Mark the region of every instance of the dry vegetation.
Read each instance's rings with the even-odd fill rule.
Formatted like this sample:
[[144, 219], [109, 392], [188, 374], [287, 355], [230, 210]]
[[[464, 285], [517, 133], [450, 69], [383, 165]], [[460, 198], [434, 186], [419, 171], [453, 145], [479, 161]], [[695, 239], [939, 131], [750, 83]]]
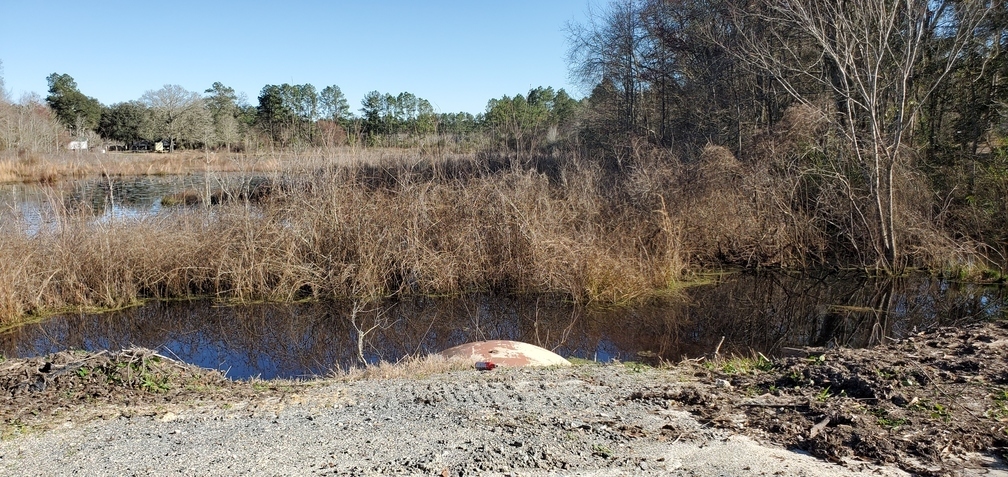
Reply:
[[455, 148], [419, 145], [413, 148], [363, 148], [346, 146], [303, 150], [286, 149], [270, 150], [247, 154], [195, 150], [169, 153], [70, 151], [50, 153], [25, 150], [0, 150], [0, 183], [52, 183], [60, 181], [108, 176], [158, 176], [213, 172], [226, 172], [256, 174], [260, 175], [280, 171], [299, 172], [337, 165], [398, 166], [427, 162], [430, 156], [435, 155], [442, 161], [452, 158], [468, 157], [468, 154], [456, 154], [448, 151]]
[[[802, 267], [857, 262], [854, 242], [834, 222], [844, 215], [843, 203], [823, 200], [840, 193], [803, 169], [795, 151], [807, 151], [794, 129], [808, 124], [801, 122], [762, 142], [773, 161], [739, 161], [725, 147], [709, 146], [690, 164], [657, 151], [646, 151], [620, 171], [570, 153], [523, 160], [471, 155], [446, 157], [405, 150], [346, 150], [339, 154], [291, 155], [268, 159], [232, 157], [214, 164], [256, 176], [272, 168], [266, 192], [229, 191], [233, 199], [212, 207], [178, 207], [151, 217], [97, 221], [92, 213], [55, 205], [56, 212], [40, 230], [29, 232], [17, 220], [0, 225], [0, 320], [10, 322], [35, 314], [76, 307], [119, 307], [147, 299], [170, 299], [207, 296], [236, 301], [286, 301], [323, 298], [378, 299], [399, 294], [458, 294], [476, 291], [559, 294], [577, 302], [608, 305], [648, 299], [668, 292], [692, 270], [728, 265]], [[954, 243], [920, 216], [932, 213], [927, 200], [915, 207], [912, 192], [901, 199], [911, 265], [930, 266], [964, 262], [976, 253]], [[177, 172], [200, 169], [199, 157], [178, 154], [165, 161]], [[140, 162], [163, 159], [165, 155], [123, 155]], [[109, 169], [131, 174], [128, 159]]]
[[348, 148], [336, 148], [327, 151], [324, 157], [319, 153], [309, 155], [288, 151], [250, 155], [195, 151], [167, 153], [81, 152], [62, 151], [54, 154], [23, 150], [0, 152], [0, 183], [50, 183], [66, 180], [106, 176], [178, 175], [199, 172], [237, 172], [262, 174], [296, 166], [300, 167], [317, 162], [322, 157], [354, 158], [355, 161], [372, 162], [391, 156], [400, 156], [402, 152], [387, 150], [352, 151]]
[[9, 222], [0, 235], [0, 314], [7, 320], [32, 313], [77, 306], [117, 307], [147, 298], [178, 298], [205, 295], [240, 301], [336, 297], [371, 299], [402, 293], [453, 294], [477, 290], [562, 293], [577, 301], [613, 303], [630, 300], [669, 286], [686, 269], [678, 244], [680, 227], [663, 210], [648, 206], [622, 210], [603, 196], [600, 171], [566, 169], [553, 179], [532, 170], [478, 171], [476, 159], [417, 164], [401, 163], [385, 168], [363, 165], [337, 166], [276, 178], [269, 199], [262, 203], [232, 202], [213, 208], [185, 208], [148, 218], [96, 222], [90, 214], [63, 210], [52, 219], [52, 225], [32, 234]]

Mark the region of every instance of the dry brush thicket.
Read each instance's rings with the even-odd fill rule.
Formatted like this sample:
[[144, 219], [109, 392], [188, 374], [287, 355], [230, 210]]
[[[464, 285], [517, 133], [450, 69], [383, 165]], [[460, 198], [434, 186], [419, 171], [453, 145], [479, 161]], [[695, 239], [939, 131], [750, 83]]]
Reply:
[[371, 299], [402, 293], [452, 294], [476, 290], [561, 293], [580, 301], [621, 302], [667, 287], [682, 273], [686, 264], [680, 256], [680, 226], [661, 210], [648, 207], [622, 209], [606, 199], [598, 170], [567, 169], [554, 180], [530, 170], [478, 173], [441, 172], [435, 167], [402, 165], [384, 168], [361, 166], [327, 168], [277, 179], [269, 200], [259, 204], [231, 203], [211, 208], [186, 208], [148, 218], [96, 221], [89, 214], [59, 213], [50, 226], [31, 233], [9, 222], [0, 236], [0, 315], [8, 319], [32, 312], [80, 306], [117, 307], [145, 298], [172, 298], [211, 295], [224, 299], [288, 301], [304, 297], [348, 297]]
[[[763, 138], [748, 159], [740, 160], [724, 147], [708, 145], [695, 160], [683, 162], [661, 150], [647, 150], [619, 171], [572, 152], [526, 161], [484, 156], [429, 157], [403, 151], [298, 158], [299, 167], [284, 167], [272, 176], [266, 199], [253, 203], [238, 199], [210, 207], [183, 207], [151, 217], [96, 220], [92, 214], [63, 209], [59, 200], [54, 200], [56, 214], [38, 231], [26, 231], [22, 224], [7, 222], [0, 231], [0, 318], [10, 320], [30, 314], [75, 307], [120, 307], [140, 300], [208, 296], [237, 301], [287, 301], [309, 298], [378, 299], [399, 294], [457, 294], [475, 291], [558, 294], [581, 303], [612, 304], [647, 299], [669, 292], [690, 271], [723, 265], [802, 267], [859, 264], [858, 231], [852, 224], [849, 191], [815, 165], [824, 137], [814, 121], [800, 112]], [[973, 248], [953, 240], [936, 226], [935, 209], [921, 178], [901, 171], [898, 226], [906, 232], [909, 266], [958, 266], [979, 256]], [[233, 191], [236, 198], [254, 196]]]

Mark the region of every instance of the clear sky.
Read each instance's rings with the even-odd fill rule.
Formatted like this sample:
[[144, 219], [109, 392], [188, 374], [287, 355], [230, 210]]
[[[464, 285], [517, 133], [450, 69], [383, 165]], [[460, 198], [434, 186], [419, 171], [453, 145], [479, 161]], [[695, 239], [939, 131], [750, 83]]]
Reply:
[[570, 83], [566, 61], [566, 23], [584, 21], [590, 0], [478, 0], [234, 1], [86, 1], [8, 0], [0, 10], [0, 55], [5, 83], [14, 101], [29, 92], [47, 95], [46, 77], [54, 72], [72, 75], [81, 91], [105, 104], [138, 99], [145, 92], [173, 83], [200, 94], [216, 80], [246, 95], [252, 105], [265, 84], [313, 84], [318, 91], [329, 85], [339, 85], [356, 113], [363, 95], [372, 90], [395, 94], [406, 91], [429, 100], [440, 112], [483, 112], [488, 99], [521, 93], [539, 85], [565, 89], [575, 97], [582, 97], [580, 89]]

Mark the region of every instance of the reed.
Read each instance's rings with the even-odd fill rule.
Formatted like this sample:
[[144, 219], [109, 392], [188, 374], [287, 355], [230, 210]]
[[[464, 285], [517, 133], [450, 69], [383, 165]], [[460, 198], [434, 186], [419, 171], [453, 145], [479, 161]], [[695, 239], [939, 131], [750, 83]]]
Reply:
[[677, 249], [679, 229], [665, 213], [647, 210], [622, 212], [600, 197], [600, 172], [593, 169], [564, 168], [554, 184], [547, 176], [525, 169], [481, 174], [472, 158], [453, 163], [414, 165], [399, 163], [383, 168], [338, 165], [279, 178], [270, 199], [263, 203], [233, 202], [209, 208], [182, 208], [152, 217], [98, 221], [86, 212], [63, 210], [32, 234], [8, 222], [0, 232], [0, 316], [9, 321], [30, 314], [75, 307], [120, 307], [140, 300], [207, 296], [239, 301], [288, 301], [306, 298], [345, 298], [372, 300], [399, 294], [457, 294], [480, 290], [506, 293], [557, 292], [579, 302], [616, 303], [636, 299], [668, 286], [687, 268]]
[[[831, 237], [822, 212], [800, 204], [793, 191], [801, 189], [802, 177], [770, 173], [764, 165], [738, 162], [726, 149], [710, 146], [690, 165], [656, 154], [618, 173], [579, 157], [546, 157], [527, 162], [511, 158], [412, 154], [401, 150], [347, 150], [328, 158], [315, 154], [267, 159], [239, 164], [251, 174], [268, 161], [272, 172], [267, 195], [251, 203], [247, 194], [211, 207], [181, 207], [150, 217], [98, 221], [87, 211], [64, 209], [54, 200], [54, 213], [38, 231], [26, 231], [15, 221], [0, 223], [0, 322], [15, 322], [29, 315], [82, 307], [116, 308], [148, 299], [181, 299], [202, 296], [240, 302], [315, 299], [375, 300], [397, 295], [455, 295], [478, 291], [512, 294], [551, 293], [582, 304], [609, 305], [635, 302], [668, 293], [691, 271], [722, 265], [804, 267], [822, 265], [845, 237]], [[920, 224], [907, 247], [929, 263], [967, 262], [974, 252], [951, 244], [937, 229]]]
[[[335, 147], [323, 149], [264, 151], [250, 154], [202, 151], [186, 151], [170, 153], [116, 152], [103, 153], [94, 151], [77, 152], [65, 151], [50, 153], [8, 150], [0, 152], [0, 183], [50, 183], [66, 180], [106, 176], [176, 175], [211, 172], [232, 172], [258, 174], [293, 171], [337, 165], [343, 166], [378, 165], [385, 167], [415, 164], [419, 161], [430, 162], [432, 152], [421, 149]], [[438, 153], [438, 157], [456, 157], [452, 154]]]

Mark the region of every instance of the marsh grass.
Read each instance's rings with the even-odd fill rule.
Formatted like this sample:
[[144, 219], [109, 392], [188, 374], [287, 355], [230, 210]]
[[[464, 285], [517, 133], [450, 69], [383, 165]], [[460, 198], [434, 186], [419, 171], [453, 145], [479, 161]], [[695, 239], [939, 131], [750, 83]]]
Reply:
[[[393, 148], [340, 148], [269, 151], [251, 154], [202, 151], [197, 150], [168, 153], [128, 152], [112, 152], [102, 153], [98, 151], [48, 153], [6, 150], [0, 153], [0, 183], [52, 183], [64, 180], [111, 176], [156, 176], [214, 172], [267, 173], [290, 171], [295, 172], [322, 167], [341, 166], [369, 166], [398, 167], [423, 161], [429, 163], [433, 153], [421, 150]], [[457, 155], [439, 152], [436, 157], [451, 158]]]
[[[112, 153], [104, 154], [93, 152], [61, 152], [52, 154], [28, 152], [15, 153], [9, 152], [0, 156], [0, 182], [51, 183], [63, 180], [76, 179], [106, 175], [159, 175], [178, 174], [207, 168], [205, 161], [192, 154], [177, 153], [171, 154]], [[218, 161], [215, 167], [225, 169], [231, 161]]]
[[[819, 212], [797, 204], [793, 194], [802, 177], [768, 173], [764, 164], [739, 162], [724, 148], [709, 146], [696, 163], [683, 164], [658, 152], [619, 172], [572, 153], [524, 159], [503, 156], [431, 154], [402, 150], [341, 150], [329, 157], [319, 152], [236, 160], [233, 167], [251, 176], [269, 169], [269, 188], [253, 202], [248, 191], [224, 191], [228, 198], [211, 207], [179, 204], [153, 216], [95, 219], [95, 212], [67, 207], [54, 198], [53, 213], [37, 231], [29, 231], [17, 220], [0, 223], [0, 322], [18, 321], [28, 316], [84, 307], [117, 308], [150, 299], [181, 299], [210, 296], [227, 302], [290, 301], [310, 299], [345, 299], [367, 302], [398, 295], [455, 295], [473, 292], [510, 294], [549, 293], [592, 306], [624, 305], [674, 294], [692, 270], [724, 266], [808, 267], [826, 262], [828, 250], [847, 238], [830, 236]], [[927, 237], [941, 236], [924, 226], [908, 247], [928, 247]], [[951, 255], [938, 246], [930, 248], [932, 262]], [[200, 158], [179, 156], [177, 164], [197, 164]], [[205, 161], [203, 168], [224, 165]]]
[[640, 299], [675, 282], [687, 267], [679, 250], [679, 226], [662, 210], [624, 210], [604, 198], [600, 170], [567, 168], [551, 178], [532, 169], [491, 171], [471, 157], [418, 163], [395, 157], [382, 167], [369, 165], [367, 156], [360, 162], [277, 174], [270, 197], [265, 202], [232, 201], [212, 207], [179, 207], [155, 216], [98, 220], [89, 211], [67, 209], [54, 199], [54, 215], [38, 231], [28, 232], [10, 220], [0, 232], [0, 315], [4, 320], [76, 307], [118, 308], [144, 300], [210, 296], [229, 301], [290, 301], [308, 298], [346, 298], [368, 301], [400, 294], [454, 295], [476, 291], [508, 293], [558, 292], [579, 303], [622, 303]]

